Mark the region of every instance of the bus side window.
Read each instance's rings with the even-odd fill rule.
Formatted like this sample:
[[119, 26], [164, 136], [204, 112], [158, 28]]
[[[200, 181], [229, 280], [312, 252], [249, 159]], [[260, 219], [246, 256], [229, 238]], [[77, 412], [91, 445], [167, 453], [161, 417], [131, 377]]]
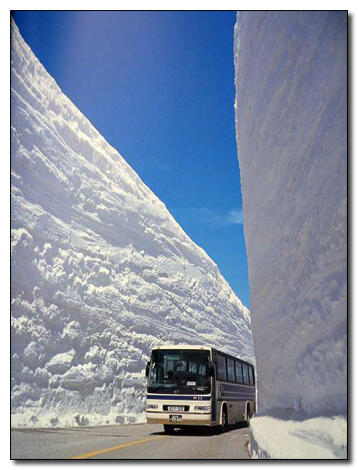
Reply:
[[234, 360], [230, 358], [227, 358], [228, 379], [228, 381], [233, 382], [235, 382], [235, 375]]
[[243, 380], [244, 384], [249, 384], [248, 368], [247, 364], [243, 364]]
[[217, 354], [217, 378], [220, 380], [227, 381], [226, 364], [226, 362], [225, 357], [220, 354]]
[[237, 360], [235, 360], [236, 378], [236, 382], [239, 383], [243, 383], [242, 371], [241, 362]]
[[249, 367], [249, 381], [250, 385], [254, 385], [253, 373], [253, 369], [251, 365]]

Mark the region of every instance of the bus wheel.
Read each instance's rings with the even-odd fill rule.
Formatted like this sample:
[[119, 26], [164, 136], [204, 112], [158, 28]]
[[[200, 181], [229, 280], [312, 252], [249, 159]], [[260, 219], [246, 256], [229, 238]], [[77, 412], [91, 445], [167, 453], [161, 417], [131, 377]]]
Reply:
[[174, 432], [174, 426], [165, 424], [163, 425], [164, 427], [164, 432], [168, 434], [173, 434]]
[[228, 426], [228, 415], [226, 406], [224, 405], [222, 412], [222, 420], [221, 429], [223, 432], [227, 430]]
[[250, 406], [248, 403], [246, 410], [246, 421], [245, 421], [248, 428], [250, 425]]

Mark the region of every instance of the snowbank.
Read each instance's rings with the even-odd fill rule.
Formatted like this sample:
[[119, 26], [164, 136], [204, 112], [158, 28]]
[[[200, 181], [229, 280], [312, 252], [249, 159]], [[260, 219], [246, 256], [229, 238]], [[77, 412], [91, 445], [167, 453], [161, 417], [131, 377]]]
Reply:
[[[251, 295], [252, 326], [257, 364], [258, 392], [258, 409], [263, 413], [275, 408], [287, 408], [301, 411], [309, 417], [346, 415], [347, 405], [347, 130], [346, 48], [347, 12], [316, 12], [272, 11], [268, 12], [239, 12], [235, 28], [236, 124]], [[258, 441], [265, 434], [258, 431], [262, 418], [254, 426]]]
[[276, 414], [280, 417], [270, 416], [257, 416], [251, 420], [251, 432], [250, 451], [252, 458], [267, 459], [347, 459], [347, 420], [342, 416], [307, 418], [295, 416], [291, 416], [280, 411]]
[[214, 263], [203, 250], [194, 244], [172, 217], [164, 205], [144, 184], [116, 150], [112, 148], [62, 92], [22, 39], [16, 26], [12, 23], [11, 97], [12, 101], [12, 300], [12, 425], [76, 425], [136, 422], [144, 419], [145, 387], [144, 369], [151, 347], [164, 342], [208, 343], [252, 361], [253, 351], [249, 312], [233, 292]]

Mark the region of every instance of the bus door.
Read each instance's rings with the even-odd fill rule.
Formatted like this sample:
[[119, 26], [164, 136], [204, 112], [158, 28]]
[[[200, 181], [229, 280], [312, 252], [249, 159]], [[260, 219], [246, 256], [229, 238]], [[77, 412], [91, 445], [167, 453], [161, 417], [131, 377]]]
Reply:
[[211, 386], [212, 392], [212, 400], [211, 417], [212, 421], [216, 421], [217, 419], [217, 396], [216, 387], [216, 367], [215, 363], [212, 363], [212, 367], [213, 371], [212, 376], [212, 388]]

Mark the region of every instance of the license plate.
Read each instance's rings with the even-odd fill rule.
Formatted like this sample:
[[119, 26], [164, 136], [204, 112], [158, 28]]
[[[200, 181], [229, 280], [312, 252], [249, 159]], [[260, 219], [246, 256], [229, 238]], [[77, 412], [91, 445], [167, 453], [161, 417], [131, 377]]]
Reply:
[[176, 412], [185, 411], [185, 410], [184, 406], [168, 406], [168, 411], [174, 411]]
[[182, 422], [183, 419], [182, 415], [169, 415], [169, 420], [170, 422], [179, 423], [177, 422]]

